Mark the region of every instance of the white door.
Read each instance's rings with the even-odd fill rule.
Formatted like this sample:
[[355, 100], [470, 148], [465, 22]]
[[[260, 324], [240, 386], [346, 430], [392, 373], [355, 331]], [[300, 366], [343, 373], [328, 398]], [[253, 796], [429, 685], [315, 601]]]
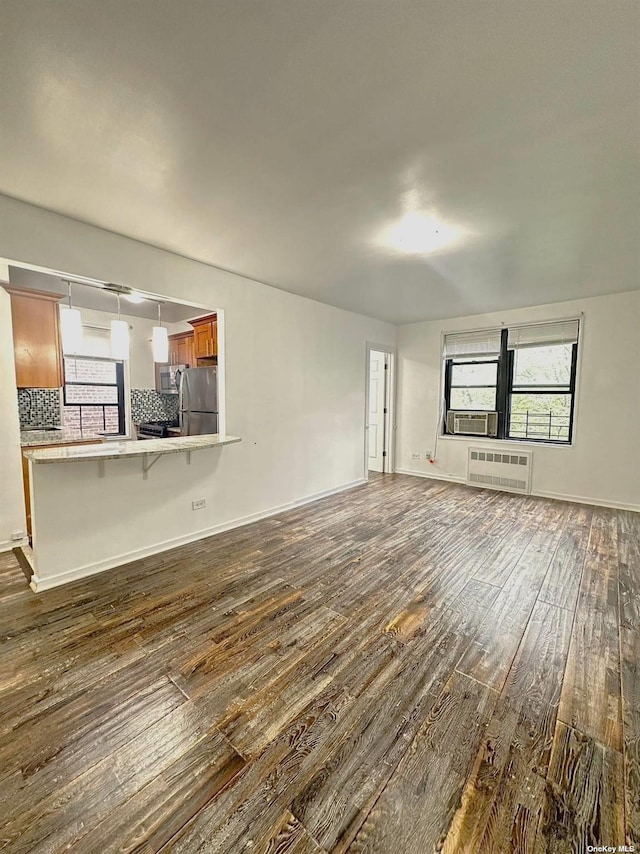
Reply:
[[385, 364], [386, 354], [376, 351], [370, 351], [369, 378], [369, 402], [368, 425], [368, 467], [370, 471], [384, 472], [385, 417]]

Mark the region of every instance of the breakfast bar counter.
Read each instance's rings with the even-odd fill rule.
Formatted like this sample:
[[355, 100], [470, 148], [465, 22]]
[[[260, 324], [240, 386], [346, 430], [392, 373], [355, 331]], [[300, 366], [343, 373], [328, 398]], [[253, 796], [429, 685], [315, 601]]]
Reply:
[[34, 464], [61, 463], [79, 461], [101, 461], [137, 457], [144, 457], [187, 452], [237, 443], [241, 441], [240, 437], [217, 434], [133, 441], [108, 442], [98, 445], [79, 445], [28, 450], [24, 450], [23, 454]]
[[29, 585], [38, 593], [176, 546], [212, 535], [234, 523], [238, 516], [234, 504], [228, 500], [228, 485], [237, 455], [232, 447], [241, 442], [240, 437], [223, 434], [208, 434], [183, 437], [108, 442], [22, 450], [28, 465], [32, 500], [32, 547], [29, 559], [33, 573]]

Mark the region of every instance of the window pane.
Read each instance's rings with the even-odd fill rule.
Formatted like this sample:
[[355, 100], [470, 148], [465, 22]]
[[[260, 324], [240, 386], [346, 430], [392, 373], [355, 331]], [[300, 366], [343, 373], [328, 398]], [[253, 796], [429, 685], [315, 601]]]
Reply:
[[118, 404], [118, 390], [116, 386], [86, 385], [72, 385], [65, 385], [65, 402], [69, 404]]
[[514, 376], [513, 383], [514, 387], [523, 385], [534, 386], [564, 385], [568, 388], [570, 383], [572, 352], [572, 345], [568, 344], [557, 345], [524, 347], [514, 350]]
[[496, 395], [496, 388], [452, 388], [450, 398], [450, 408], [466, 410], [468, 409], [487, 410], [495, 411]]
[[116, 375], [116, 362], [81, 358], [65, 357], [64, 361], [65, 379], [67, 383], [79, 382], [84, 383], [116, 384], [117, 380]]
[[84, 431], [101, 432], [105, 431], [104, 420], [103, 407], [91, 406], [82, 406], [81, 410], [82, 428]]
[[460, 364], [454, 363], [452, 367], [451, 382], [452, 386], [495, 386], [497, 379], [497, 363], [483, 364]]
[[516, 438], [541, 439], [557, 441], [569, 441], [569, 429], [571, 410], [571, 395], [567, 393], [537, 394], [515, 393], [511, 395], [511, 413], [509, 429], [509, 437]]
[[64, 426], [79, 430], [81, 426], [80, 417], [80, 406], [63, 406], [62, 411], [62, 418]]
[[104, 408], [105, 430], [108, 433], [119, 433], [119, 412], [117, 406], [109, 406]]

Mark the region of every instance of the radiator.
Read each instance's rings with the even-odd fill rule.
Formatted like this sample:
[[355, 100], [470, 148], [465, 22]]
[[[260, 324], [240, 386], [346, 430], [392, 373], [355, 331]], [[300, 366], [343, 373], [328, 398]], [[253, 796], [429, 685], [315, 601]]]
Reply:
[[530, 494], [531, 482], [532, 453], [528, 451], [509, 452], [495, 451], [478, 448], [469, 448], [467, 475], [467, 484], [472, 485], [526, 494]]

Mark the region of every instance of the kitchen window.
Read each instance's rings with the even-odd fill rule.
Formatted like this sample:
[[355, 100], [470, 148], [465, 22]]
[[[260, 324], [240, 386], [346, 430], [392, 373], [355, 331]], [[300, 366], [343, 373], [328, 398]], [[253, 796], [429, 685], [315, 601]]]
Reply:
[[94, 357], [64, 356], [63, 421], [65, 426], [92, 432], [114, 435], [125, 435], [124, 368], [122, 361]]
[[[468, 411], [475, 413], [497, 412], [496, 430], [492, 438], [566, 444], [572, 440], [576, 379], [579, 320], [511, 327], [506, 329], [444, 335], [445, 412]], [[451, 432], [452, 419], [445, 416], [443, 434]]]

